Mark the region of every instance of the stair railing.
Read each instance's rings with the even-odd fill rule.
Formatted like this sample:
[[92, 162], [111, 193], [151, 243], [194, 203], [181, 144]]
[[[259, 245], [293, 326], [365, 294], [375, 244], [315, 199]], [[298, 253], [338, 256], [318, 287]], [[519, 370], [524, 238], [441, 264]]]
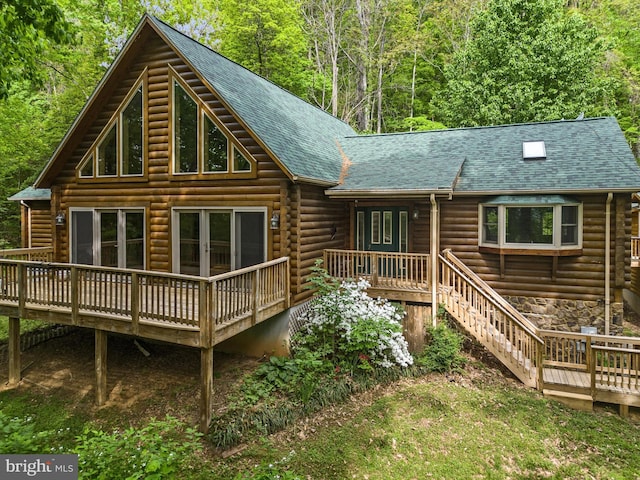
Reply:
[[446, 309], [452, 315], [476, 338], [504, 363], [515, 375], [527, 385], [539, 388], [543, 386], [542, 369], [542, 359], [544, 342], [537, 333], [537, 327], [506, 301], [476, 274], [452, 254], [451, 250], [446, 250], [439, 256], [441, 267], [441, 295]]

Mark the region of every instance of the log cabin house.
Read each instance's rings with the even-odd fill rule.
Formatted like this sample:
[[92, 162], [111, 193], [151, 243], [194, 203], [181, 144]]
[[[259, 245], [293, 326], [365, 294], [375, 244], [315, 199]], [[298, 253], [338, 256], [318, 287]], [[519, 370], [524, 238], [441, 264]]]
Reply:
[[[104, 402], [106, 387], [106, 332], [117, 332], [194, 346], [202, 349], [202, 428], [208, 425], [212, 383], [212, 348], [239, 338], [249, 352], [252, 340], [236, 334], [306, 301], [311, 294], [304, 286], [313, 263], [321, 257], [330, 273], [339, 277], [367, 276], [373, 293], [406, 304], [418, 339], [422, 335], [421, 312], [440, 302], [470, 330], [484, 322], [479, 339], [498, 331], [502, 344], [488, 349], [515, 365], [523, 382], [539, 387], [552, 385], [546, 366], [575, 364], [578, 371], [590, 368], [585, 355], [605, 342], [579, 335], [581, 327], [595, 327], [601, 336], [620, 332], [624, 291], [631, 279], [631, 198], [640, 188], [640, 171], [614, 117], [379, 135], [358, 135], [349, 125], [289, 93], [150, 16], [144, 17], [86, 104], [33, 186], [12, 197], [22, 204], [24, 259], [3, 263], [5, 292], [0, 294], [0, 312], [13, 318], [39, 318], [96, 329], [97, 399]], [[19, 348], [10, 365], [10, 381], [19, 381]], [[231, 294], [240, 291], [261, 292], [246, 301]], [[30, 280], [46, 268], [49, 280]], [[237, 321], [225, 312], [241, 308]], [[187, 307], [175, 307], [188, 294]]]

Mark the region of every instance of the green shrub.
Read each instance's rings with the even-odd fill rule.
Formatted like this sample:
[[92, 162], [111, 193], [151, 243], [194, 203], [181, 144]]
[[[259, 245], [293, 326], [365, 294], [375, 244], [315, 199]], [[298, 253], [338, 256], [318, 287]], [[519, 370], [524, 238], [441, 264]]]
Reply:
[[306, 349], [300, 349], [293, 358], [272, 356], [269, 361], [263, 364], [251, 375], [246, 378], [242, 386], [243, 402], [251, 405], [271, 396], [273, 392], [278, 391], [291, 395], [296, 399], [302, 402], [306, 402], [315, 390], [321, 376], [331, 370], [331, 365], [323, 360], [318, 352], [312, 352]]
[[152, 420], [146, 427], [134, 428], [108, 433], [98, 430], [87, 430], [77, 438], [77, 445], [73, 452], [79, 454], [79, 467], [80, 479], [90, 479], [107, 480], [116, 479], [130, 480], [141, 479], [154, 480], [178, 478], [182, 468], [181, 462], [202, 448], [198, 440], [200, 434], [192, 428], [185, 428], [176, 418], [168, 417], [164, 420]]
[[458, 370], [464, 366], [465, 360], [464, 356], [460, 353], [463, 342], [463, 336], [450, 328], [444, 323], [440, 323], [435, 327], [428, 328], [428, 341], [422, 354], [416, 360], [417, 365], [425, 367], [428, 371], [443, 373]]
[[51, 449], [50, 440], [54, 434], [47, 431], [36, 431], [35, 426], [31, 417], [22, 418], [16, 417], [10, 417], [0, 410], [0, 453], [10, 454], [42, 453]]
[[402, 334], [401, 320], [404, 315], [402, 308], [382, 299], [374, 299], [365, 294], [369, 284], [364, 280], [339, 282], [327, 275], [326, 271], [316, 265], [310, 282], [318, 289], [318, 293], [311, 302], [309, 310], [302, 315], [303, 325], [294, 338], [293, 345], [318, 353], [334, 365], [351, 372], [357, 369], [371, 370], [375, 367], [388, 368], [394, 366], [409, 367], [413, 362], [413, 358], [409, 352], [407, 343]]

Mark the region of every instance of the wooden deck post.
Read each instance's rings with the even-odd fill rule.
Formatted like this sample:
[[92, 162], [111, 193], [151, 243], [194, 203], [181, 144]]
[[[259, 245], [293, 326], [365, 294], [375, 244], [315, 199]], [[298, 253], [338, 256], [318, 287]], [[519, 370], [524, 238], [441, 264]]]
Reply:
[[18, 384], [21, 378], [21, 363], [20, 340], [20, 318], [9, 318], [8, 333], [8, 356], [9, 378], [8, 382], [10, 386], [14, 386]]
[[200, 415], [200, 431], [203, 433], [208, 433], [213, 407], [213, 377], [214, 364], [213, 347], [208, 347], [206, 348], [201, 348], [201, 382]]
[[107, 349], [108, 337], [106, 332], [101, 330], [95, 329], [95, 360], [96, 382], [96, 403], [99, 407], [106, 403], [107, 395]]

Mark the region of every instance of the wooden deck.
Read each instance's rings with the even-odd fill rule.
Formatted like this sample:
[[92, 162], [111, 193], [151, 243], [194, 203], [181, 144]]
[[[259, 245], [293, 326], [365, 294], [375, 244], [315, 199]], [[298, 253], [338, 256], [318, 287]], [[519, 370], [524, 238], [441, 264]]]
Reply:
[[324, 251], [323, 266], [331, 276], [341, 279], [352, 279], [356, 280], [362, 278], [368, 281], [371, 286], [366, 290], [370, 296], [384, 298], [397, 301], [407, 301], [431, 303], [431, 262], [429, 254], [358, 251], [329, 249]]
[[284, 258], [208, 278], [164, 273], [79, 265], [0, 259], [0, 314], [13, 318], [26, 318], [91, 328], [201, 348], [211, 347], [284, 310], [289, 307], [288, 282], [288, 259]]
[[469, 332], [509, 368], [524, 383], [543, 391], [545, 395], [578, 408], [591, 410], [594, 402], [619, 404], [621, 414], [627, 414], [629, 406], [640, 407], [640, 338], [615, 336], [596, 335], [539, 329], [503, 299], [449, 251], [440, 256], [441, 272], [441, 300], [450, 314]]
[[206, 432], [211, 420], [213, 390], [213, 346], [289, 308], [289, 261], [287, 257], [208, 278], [156, 272], [70, 264], [50, 263], [52, 249], [22, 249], [0, 252], [0, 315], [9, 316], [9, 384], [14, 385], [20, 381], [20, 319], [36, 319], [53, 323], [92, 328], [95, 332], [96, 402], [101, 406], [107, 399], [107, 333], [117, 333], [199, 348], [201, 352], [201, 370], [200, 429]]

